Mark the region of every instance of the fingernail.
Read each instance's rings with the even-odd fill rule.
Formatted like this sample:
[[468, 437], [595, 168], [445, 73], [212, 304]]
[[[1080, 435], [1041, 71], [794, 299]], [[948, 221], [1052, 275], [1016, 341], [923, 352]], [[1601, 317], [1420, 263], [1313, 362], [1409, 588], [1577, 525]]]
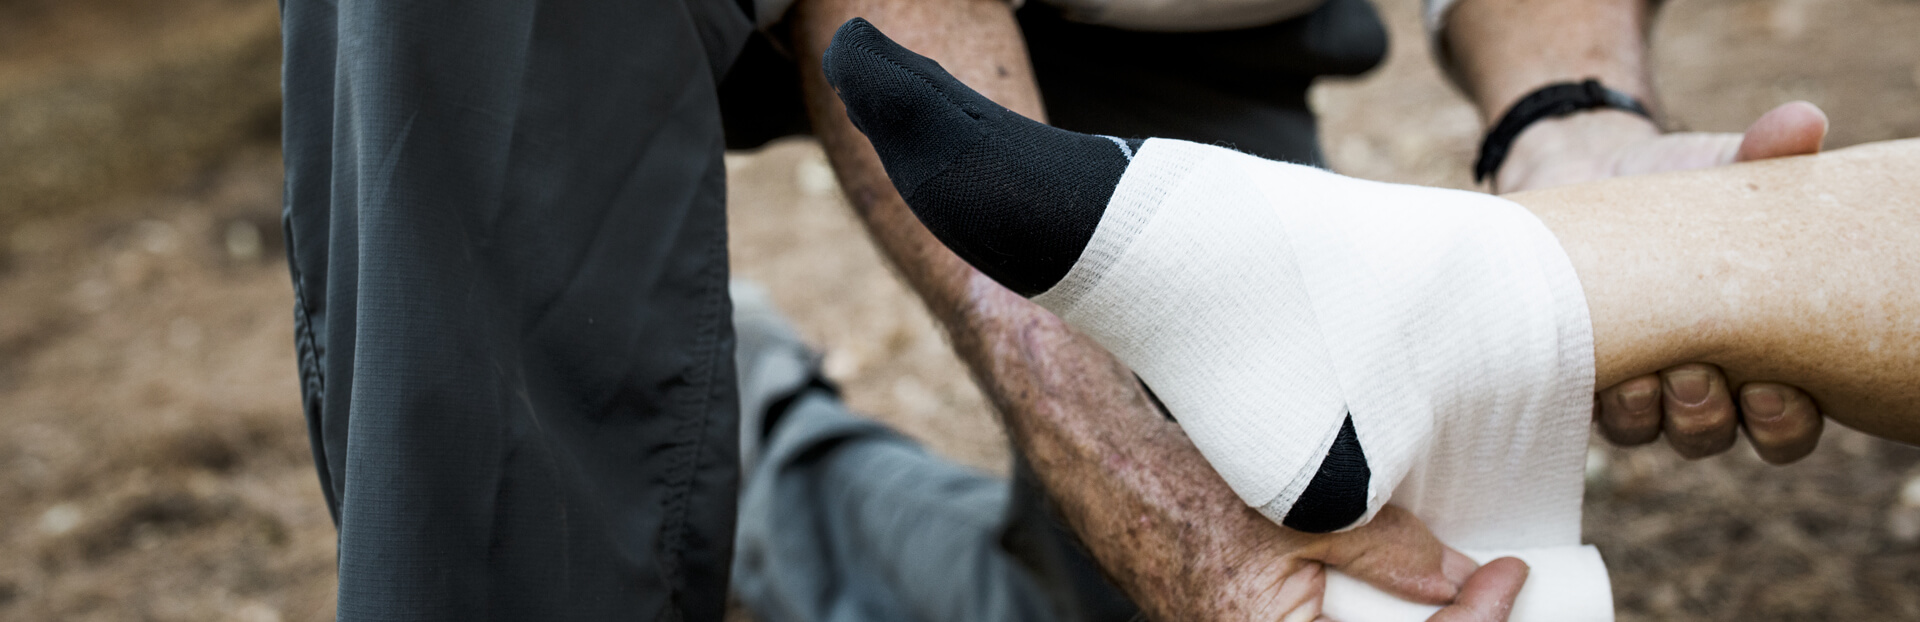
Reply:
[[1658, 391], [1655, 387], [1642, 383], [1636, 383], [1631, 387], [1621, 389], [1618, 395], [1619, 404], [1622, 409], [1630, 413], [1636, 413], [1649, 410], [1654, 406]]
[[1442, 569], [1443, 573], [1456, 588], [1462, 587], [1479, 566], [1470, 558], [1459, 552], [1452, 549], [1448, 549], [1444, 551]]
[[1710, 390], [1709, 376], [1704, 372], [1692, 370], [1679, 370], [1662, 375], [1667, 393], [1682, 405], [1692, 406], [1704, 403], [1708, 398]]
[[1767, 387], [1754, 387], [1742, 391], [1742, 400], [1743, 414], [1746, 418], [1768, 421], [1778, 419], [1784, 415], [1785, 405], [1784, 397], [1779, 390]]

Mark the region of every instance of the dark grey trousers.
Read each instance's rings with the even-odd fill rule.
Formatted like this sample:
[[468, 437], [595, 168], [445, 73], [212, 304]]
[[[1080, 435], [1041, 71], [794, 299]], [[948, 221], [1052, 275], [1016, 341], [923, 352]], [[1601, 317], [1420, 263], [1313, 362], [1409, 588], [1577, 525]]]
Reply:
[[[344, 620], [484, 620], [719, 619], [723, 612], [734, 531], [738, 436], [726, 272], [721, 84], [750, 35], [749, 3], [730, 0], [537, 1], [533, 0], [283, 0], [286, 189], [284, 216], [296, 302], [296, 336], [305, 412], [322, 487], [339, 530], [339, 617]], [[1311, 16], [1262, 29], [1217, 34], [1218, 50], [1186, 35], [1118, 35], [1026, 15], [1039, 78], [1058, 124], [1083, 131], [1229, 142], [1268, 157], [1317, 162], [1304, 92], [1312, 75], [1349, 70], [1380, 47], [1378, 22], [1362, 0], [1334, 0]], [[1035, 490], [904, 467], [954, 494], [874, 497], [912, 520], [861, 520], [819, 530], [836, 565], [852, 577], [884, 571], [890, 554], [1010, 551], [1021, 561], [1038, 548], [1019, 526], [1046, 511]], [[1032, 591], [990, 575], [933, 573], [981, 566], [925, 562], [918, 571], [896, 573], [907, 602], [983, 620], [1027, 608]], [[871, 469], [809, 469], [857, 488]], [[912, 480], [894, 479], [869, 487], [883, 492], [911, 489]], [[729, 106], [730, 122], [756, 117], [756, 111]], [[874, 455], [930, 457], [878, 445]], [[1194, 94], [1157, 102], [1144, 91]], [[934, 499], [973, 499], [968, 512]]]
[[719, 620], [724, 611], [737, 491], [737, 419], [727, 278], [721, 127], [716, 86], [752, 27], [733, 0], [546, 2], [533, 0], [284, 0], [286, 235], [296, 297], [297, 340], [306, 413], [318, 471], [339, 532], [340, 620]]

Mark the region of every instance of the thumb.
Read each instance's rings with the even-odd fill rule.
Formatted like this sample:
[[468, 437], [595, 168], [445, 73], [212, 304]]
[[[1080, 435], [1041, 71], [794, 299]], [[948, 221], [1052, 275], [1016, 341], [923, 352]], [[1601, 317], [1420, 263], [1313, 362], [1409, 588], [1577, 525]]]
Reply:
[[1308, 556], [1393, 595], [1414, 602], [1444, 604], [1452, 601], [1469, 578], [1479, 567], [1472, 559], [1440, 542], [1419, 519], [1397, 506], [1385, 506], [1368, 524], [1347, 532], [1329, 535], [1320, 540], [1320, 550]]
[[1519, 593], [1530, 571], [1527, 565], [1519, 559], [1510, 557], [1492, 560], [1473, 575], [1464, 587], [1457, 602], [1443, 609], [1430, 618], [1429, 622], [1505, 622], [1512, 611]]
[[1818, 153], [1828, 129], [1829, 122], [1823, 111], [1813, 104], [1805, 101], [1796, 101], [1781, 105], [1764, 114], [1747, 129], [1735, 157], [1736, 162]]

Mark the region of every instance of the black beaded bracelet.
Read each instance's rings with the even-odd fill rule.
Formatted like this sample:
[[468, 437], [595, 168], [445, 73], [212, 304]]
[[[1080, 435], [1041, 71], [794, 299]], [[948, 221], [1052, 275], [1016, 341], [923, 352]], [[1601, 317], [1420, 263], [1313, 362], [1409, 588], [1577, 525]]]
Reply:
[[1530, 125], [1543, 119], [1563, 116], [1582, 111], [1599, 108], [1610, 108], [1634, 113], [1652, 120], [1652, 115], [1641, 102], [1627, 94], [1607, 88], [1594, 79], [1588, 79], [1578, 83], [1566, 82], [1551, 84], [1536, 90], [1516, 102], [1489, 131], [1482, 142], [1478, 158], [1474, 166], [1474, 181], [1478, 183], [1490, 178], [1504, 162], [1515, 138]]

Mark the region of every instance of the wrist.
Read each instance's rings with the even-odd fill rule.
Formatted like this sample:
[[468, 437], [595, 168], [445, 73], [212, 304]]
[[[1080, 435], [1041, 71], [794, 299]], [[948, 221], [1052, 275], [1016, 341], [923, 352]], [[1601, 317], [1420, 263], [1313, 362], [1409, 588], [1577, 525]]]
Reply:
[[1499, 192], [1556, 185], [1544, 180], [1556, 177], [1559, 171], [1570, 168], [1610, 168], [1611, 160], [1627, 146], [1661, 135], [1662, 131], [1653, 121], [1635, 113], [1613, 109], [1593, 109], [1555, 118], [1543, 119], [1530, 125], [1516, 136], [1506, 158], [1494, 175], [1494, 189]]

